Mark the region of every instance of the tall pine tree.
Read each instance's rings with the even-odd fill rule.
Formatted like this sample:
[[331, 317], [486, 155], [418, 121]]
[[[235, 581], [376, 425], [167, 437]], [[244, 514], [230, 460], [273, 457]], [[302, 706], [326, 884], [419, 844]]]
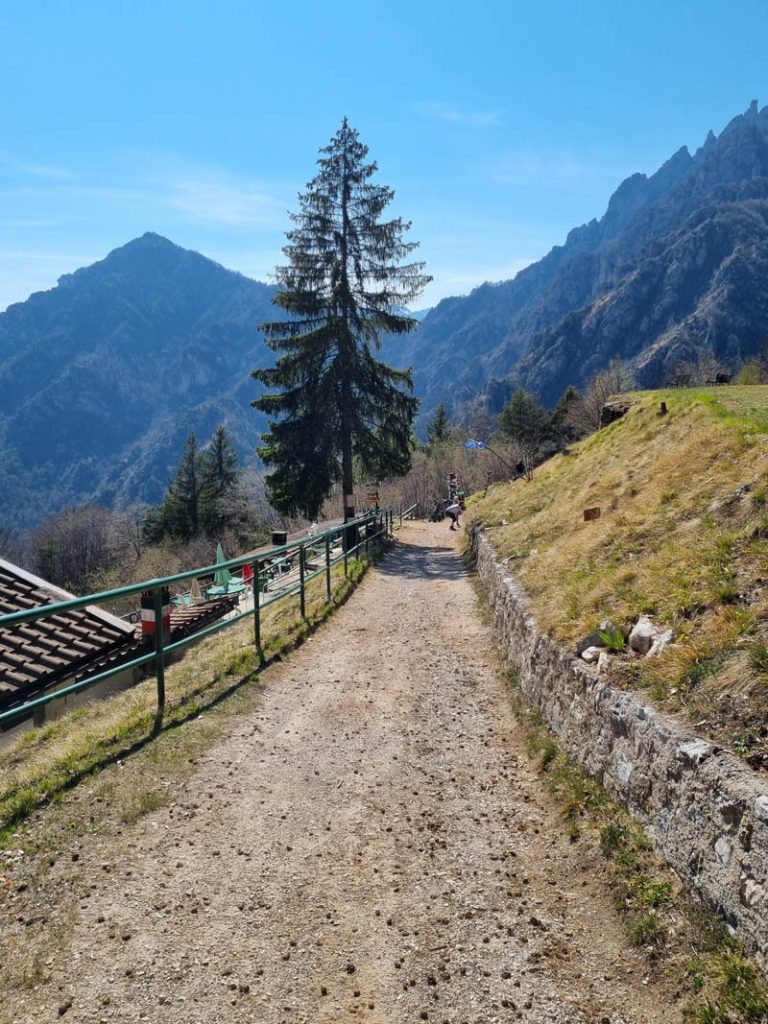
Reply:
[[230, 434], [222, 424], [214, 432], [208, 445], [201, 452], [194, 433], [189, 435], [175, 475], [170, 481], [163, 504], [148, 510], [144, 528], [144, 535], [152, 542], [159, 542], [166, 538], [188, 541], [203, 533], [211, 537], [220, 537], [224, 530], [235, 524], [243, 524], [243, 495], [238, 492], [237, 486], [241, 473], [236, 449]]
[[223, 425], [219, 425], [215, 430], [209, 445], [202, 451], [200, 459], [200, 473], [201, 481], [199, 503], [200, 524], [205, 532], [210, 536], [218, 535], [228, 524], [228, 516], [226, 507], [227, 493], [231, 493], [240, 475], [238, 455], [232, 438]]
[[434, 414], [427, 427], [427, 434], [428, 444], [433, 445], [438, 444], [447, 439], [450, 433], [450, 423], [444, 403], [441, 402], [437, 407]]
[[160, 515], [161, 529], [164, 534], [187, 540], [197, 535], [199, 528], [199, 508], [201, 485], [198, 446], [195, 433], [190, 433], [174, 479], [170, 483]]
[[328, 146], [320, 150], [319, 172], [299, 197], [299, 212], [290, 215], [295, 227], [287, 233], [286, 264], [275, 269], [279, 288], [275, 301], [288, 318], [260, 325], [271, 348], [279, 354], [275, 367], [253, 371], [254, 378], [270, 389], [252, 404], [272, 418], [258, 455], [275, 470], [267, 477], [271, 504], [286, 515], [301, 512], [314, 519], [333, 485], [340, 479], [344, 495], [353, 494], [355, 461], [366, 475], [405, 474], [411, 463], [410, 431], [417, 407], [411, 373], [390, 367], [375, 358], [382, 333], [405, 334], [417, 323], [403, 312], [429, 281], [421, 262], [402, 263], [419, 244], [402, 240], [410, 225], [399, 218], [383, 222], [380, 217], [395, 195], [389, 187], [370, 183], [377, 164], [365, 162], [368, 151], [345, 119]]

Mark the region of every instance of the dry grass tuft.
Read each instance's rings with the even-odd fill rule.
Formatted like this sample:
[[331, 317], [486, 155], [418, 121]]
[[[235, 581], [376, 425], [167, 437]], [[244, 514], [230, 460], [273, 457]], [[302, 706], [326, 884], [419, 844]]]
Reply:
[[[704, 719], [715, 738], [735, 742], [743, 727], [753, 728], [760, 714], [768, 723], [768, 650], [758, 646], [768, 641], [768, 386], [637, 392], [626, 416], [538, 468], [532, 481], [490, 487], [485, 498], [471, 501], [470, 518], [492, 527], [492, 541], [500, 557], [512, 557], [511, 565], [529, 594], [540, 626], [568, 645], [608, 619], [617, 626], [630, 624], [645, 612], [661, 626], [673, 628], [676, 642], [658, 661], [617, 660], [617, 682], [645, 687], [674, 710], [686, 710], [697, 723]], [[601, 518], [586, 523], [582, 513], [591, 506], [601, 508]], [[725, 716], [717, 709], [736, 693], [738, 699]], [[659, 401], [667, 402], [668, 415], [659, 416]]]

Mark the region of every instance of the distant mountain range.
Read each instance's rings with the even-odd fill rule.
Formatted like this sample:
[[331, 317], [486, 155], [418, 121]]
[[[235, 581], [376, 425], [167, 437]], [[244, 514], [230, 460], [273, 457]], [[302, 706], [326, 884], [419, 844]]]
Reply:
[[[638, 173], [622, 183], [611, 198], [604, 216], [568, 233], [566, 242], [507, 282], [482, 285], [466, 297], [445, 299], [432, 309], [415, 314], [421, 323], [409, 336], [385, 339], [381, 356], [396, 366], [413, 365], [422, 426], [440, 401], [455, 412], [467, 401], [485, 393], [492, 411], [498, 411], [516, 387], [523, 386], [552, 406], [569, 383], [580, 385], [617, 355], [627, 361], [643, 387], [665, 382], [676, 363], [708, 344], [724, 362], [734, 366], [768, 344], [768, 109], [753, 104], [716, 137], [712, 132], [694, 156], [682, 147], [650, 178]], [[244, 458], [252, 455], [266, 423], [249, 405], [258, 391], [250, 370], [274, 363], [256, 325], [274, 316], [273, 288], [248, 279], [154, 234], [147, 234], [110, 253], [103, 261], [61, 278], [56, 288], [36, 294], [0, 314], [0, 525], [26, 527], [67, 506], [92, 501], [110, 505], [161, 499], [191, 430], [203, 444], [219, 422], [229, 427]]]
[[399, 359], [414, 366], [417, 393], [422, 397], [421, 423], [441, 401], [454, 410], [479, 393], [486, 392], [496, 412], [517, 386], [523, 386], [552, 406], [569, 383], [580, 385], [617, 355], [628, 362], [641, 386], [655, 386], [669, 377], [675, 364], [708, 344], [725, 363], [735, 366], [768, 343], [768, 109], [754, 102], [716, 137], [712, 132], [694, 156], [683, 146], [654, 175], [635, 174], [622, 183], [612, 196], [604, 216], [570, 232], [563, 244], [507, 282], [482, 285], [466, 297], [442, 300], [407, 341], [394, 346]]
[[265, 346], [256, 325], [275, 314], [271, 301], [274, 289], [228, 270], [157, 235], [147, 234], [110, 253], [104, 260], [61, 278], [56, 289], [35, 294], [0, 315], [0, 522], [24, 528], [65, 507], [90, 501], [108, 505], [161, 499], [180, 458], [186, 436], [194, 430], [201, 444], [207, 441], [216, 425], [223, 422], [233, 435], [243, 456], [252, 456], [265, 422], [249, 405], [259, 389], [249, 376], [253, 367], [272, 364], [275, 355]]

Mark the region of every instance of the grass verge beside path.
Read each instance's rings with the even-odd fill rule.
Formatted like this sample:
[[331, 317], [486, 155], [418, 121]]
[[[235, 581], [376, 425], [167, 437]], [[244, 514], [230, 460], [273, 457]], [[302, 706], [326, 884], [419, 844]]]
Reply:
[[[630, 405], [627, 415], [538, 467], [532, 480], [491, 486], [485, 495], [470, 499], [468, 519], [483, 523], [499, 559], [504, 559], [526, 590], [539, 627], [567, 646], [597, 630], [605, 619], [623, 638], [641, 614], [649, 615], [660, 628], [673, 630], [673, 642], [659, 657], [644, 659], [613, 647], [605, 677], [613, 686], [644, 688], [658, 706], [688, 718], [702, 734], [730, 747], [753, 767], [768, 769], [768, 386], [640, 392], [625, 396]], [[600, 517], [585, 522], [584, 510], [598, 507]]]
[[[173, 798], [177, 784], [194, 770], [195, 759], [211, 745], [236, 716], [248, 713], [257, 703], [261, 692], [252, 623], [246, 620], [187, 649], [184, 659], [166, 669], [166, 712], [161, 730], [155, 733], [156, 681], [151, 677], [136, 687], [73, 712], [41, 728], [23, 734], [17, 743], [0, 753], [0, 848], [49, 848], [53, 855], [67, 834], [104, 829], [106, 821], [131, 822]], [[290, 599], [265, 609], [262, 616], [262, 646], [266, 665], [295, 647], [317, 628], [351, 592], [367, 567], [362, 561], [350, 560], [346, 579], [340, 566], [333, 568], [333, 601], [326, 600], [324, 579], [316, 578], [307, 586], [306, 619], [302, 618]], [[58, 802], [81, 781], [96, 776], [86, 818], [74, 813], [63, 815], [49, 832], [26, 843], [20, 829], [29, 817], [38, 817], [43, 806]]]

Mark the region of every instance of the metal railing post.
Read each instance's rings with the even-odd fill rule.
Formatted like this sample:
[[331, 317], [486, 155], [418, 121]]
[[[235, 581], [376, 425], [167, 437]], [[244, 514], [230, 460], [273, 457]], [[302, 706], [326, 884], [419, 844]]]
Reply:
[[163, 586], [153, 588], [153, 600], [155, 627], [155, 662], [157, 686], [157, 708], [154, 727], [156, 731], [161, 727], [165, 706], [164, 655], [164, 643], [163, 610], [162, 602], [163, 598]]
[[253, 577], [254, 622], [254, 628], [255, 644], [260, 662], [264, 661], [261, 639], [260, 604], [260, 588], [259, 565], [258, 561], [252, 565]]
[[305, 583], [305, 549], [303, 544], [299, 546], [299, 563], [300, 585], [300, 612], [303, 619], [306, 618]]
[[330, 553], [331, 549], [330, 542], [330, 535], [326, 532], [325, 541], [325, 552], [326, 574], [326, 588], [328, 601], [330, 601], [332, 597], [331, 563]]

